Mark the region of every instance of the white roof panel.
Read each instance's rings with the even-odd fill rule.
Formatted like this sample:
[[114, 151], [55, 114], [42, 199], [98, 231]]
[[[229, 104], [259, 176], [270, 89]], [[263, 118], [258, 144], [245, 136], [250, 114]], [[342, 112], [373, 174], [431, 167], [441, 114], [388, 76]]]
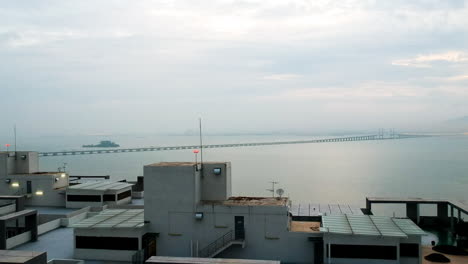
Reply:
[[75, 190], [94, 190], [99, 191], [116, 190], [120, 190], [125, 188], [130, 187], [133, 185], [125, 182], [117, 182], [109, 181], [105, 181], [87, 182], [85, 183], [69, 186], [68, 189]]
[[356, 215], [333, 215], [329, 216], [322, 216], [322, 225], [321, 232], [340, 234], [353, 235], [363, 235], [387, 237], [400, 237], [405, 238], [409, 235], [425, 235], [425, 232], [421, 229], [409, 219], [394, 218], [382, 216]]
[[97, 215], [84, 220], [71, 226], [73, 227], [78, 228], [138, 228], [144, 226], [144, 209], [109, 209], [103, 211]]

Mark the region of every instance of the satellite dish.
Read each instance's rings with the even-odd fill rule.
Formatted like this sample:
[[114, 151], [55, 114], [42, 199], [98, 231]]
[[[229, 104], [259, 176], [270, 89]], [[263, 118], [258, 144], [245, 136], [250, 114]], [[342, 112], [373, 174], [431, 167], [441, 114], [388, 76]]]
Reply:
[[280, 199], [284, 193], [284, 190], [280, 188], [276, 190], [277, 195], [279, 195]]

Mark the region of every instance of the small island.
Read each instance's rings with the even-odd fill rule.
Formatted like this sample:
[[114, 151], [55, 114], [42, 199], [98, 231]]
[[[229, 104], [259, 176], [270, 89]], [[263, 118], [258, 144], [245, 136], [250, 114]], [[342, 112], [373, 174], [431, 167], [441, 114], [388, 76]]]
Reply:
[[105, 141], [100, 141], [100, 143], [95, 145], [84, 145], [81, 147], [86, 148], [107, 148], [116, 147], [120, 147], [120, 145], [108, 140], [103, 140]]

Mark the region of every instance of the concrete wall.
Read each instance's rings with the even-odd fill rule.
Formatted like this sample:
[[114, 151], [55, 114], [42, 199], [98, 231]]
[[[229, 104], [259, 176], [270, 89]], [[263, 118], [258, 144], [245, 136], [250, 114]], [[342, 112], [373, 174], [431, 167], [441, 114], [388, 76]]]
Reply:
[[71, 189], [67, 189], [66, 194], [69, 195], [96, 195], [101, 196], [101, 202], [89, 202], [85, 201], [81, 202], [67, 201], [65, 196], [65, 204], [66, 208], [81, 208], [89, 206], [97, 207], [105, 205], [120, 205], [129, 204], [131, 201], [131, 196], [117, 201], [103, 201], [103, 195], [110, 194], [115, 195], [115, 196], [123, 192], [131, 190], [131, 186], [124, 188], [117, 191], [113, 190], [112, 191], [96, 190], [91, 190]]
[[25, 243], [31, 240], [31, 233], [32, 232], [29, 231], [25, 232], [16, 236], [9, 238], [6, 241], [6, 249], [11, 249], [17, 246]]
[[72, 259], [53, 259], [49, 261], [48, 260], [47, 264], [83, 264], [86, 263], [82, 260]]
[[97, 260], [120, 261], [125, 261], [129, 262], [132, 260], [132, 256], [138, 251], [116, 250], [110, 250], [90, 249], [75, 249], [74, 256], [74, 257], [78, 259], [91, 260]]
[[[85, 228], [74, 228], [74, 242], [76, 236], [111, 237], [137, 237], [139, 242], [139, 249], [143, 248], [142, 247], [142, 237], [147, 231], [147, 227], [141, 228], [119, 228], [118, 230], [114, 229], [98, 228], [89, 229]], [[94, 249], [88, 249], [74, 248], [74, 258], [88, 260], [97, 260], [120, 261], [131, 261], [133, 255], [138, 251], [126, 250], [116, 250]]]
[[15, 212], [16, 210], [16, 204], [8, 204], [10, 205], [1, 206], [0, 209], [0, 215], [3, 215], [8, 214], [12, 212]]
[[[35, 173], [39, 171], [39, 159], [38, 152], [31, 152], [19, 151], [15, 154], [17, 155], [15, 162], [16, 169], [15, 173], [20, 174], [24, 174]], [[22, 158], [25, 157], [25, 159]]]
[[50, 221], [46, 223], [39, 225], [38, 226], [38, 235], [41, 235], [48, 232], [58, 228], [61, 226], [61, 219], [56, 219], [51, 221]]
[[[201, 179], [201, 200], [210, 201], [220, 201], [228, 199], [231, 195], [231, 175], [230, 171], [231, 167], [229, 162], [224, 163], [208, 163], [203, 165], [203, 170], [202, 172], [203, 176]], [[221, 175], [215, 175], [213, 171], [216, 168], [221, 168]]]
[[[7, 195], [20, 195], [27, 194], [27, 182], [31, 181], [32, 192], [29, 197], [25, 199], [25, 205], [32, 206], [64, 206], [65, 204], [64, 189], [68, 184], [68, 175], [62, 179], [61, 173], [53, 173], [51, 174], [20, 174], [8, 175], [7, 178], [11, 180], [11, 183], [18, 183], [19, 187], [15, 187], [10, 184], [0, 184], [0, 193]], [[44, 195], [37, 195], [36, 191], [42, 191]], [[55, 182], [55, 178], [59, 178], [57, 182]]]

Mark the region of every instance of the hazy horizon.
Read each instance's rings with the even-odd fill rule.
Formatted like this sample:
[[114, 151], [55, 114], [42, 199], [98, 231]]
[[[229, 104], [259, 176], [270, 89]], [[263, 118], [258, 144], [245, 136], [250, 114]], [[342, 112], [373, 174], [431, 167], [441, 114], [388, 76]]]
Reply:
[[400, 131], [468, 132], [468, 1], [457, 0], [447, 1], [298, 1], [221, 0], [212, 2], [174, 1], [33, 1], [8, 1], [0, 3], [0, 88], [3, 110], [0, 120], [0, 138], [10, 140], [15, 123], [21, 136], [180, 133], [197, 129], [198, 118], [203, 116], [205, 132], [214, 134], [231, 133], [340, 133], [358, 131], [375, 131], [379, 128], [393, 128]]

